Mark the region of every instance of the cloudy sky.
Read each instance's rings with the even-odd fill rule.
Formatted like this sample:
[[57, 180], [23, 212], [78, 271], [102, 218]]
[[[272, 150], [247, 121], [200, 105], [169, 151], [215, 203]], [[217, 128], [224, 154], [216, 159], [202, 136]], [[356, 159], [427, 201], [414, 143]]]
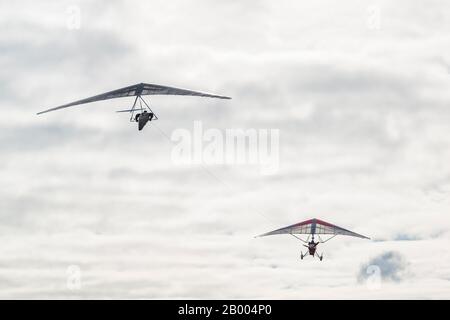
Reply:
[[[276, 299], [359, 298], [450, 298], [450, 55], [450, 4], [446, 1], [371, 1], [206, 1], [12, 1], [0, 0], [0, 176], [0, 298], [272, 298]], [[172, 143], [165, 138], [178, 129], [193, 130], [194, 121], [201, 121], [204, 128], [229, 129], [280, 129], [279, 171], [265, 176], [256, 165], [176, 165], [171, 159]], [[140, 82], [156, 83], [233, 96], [233, 100], [156, 96], [150, 100], [160, 119], [139, 132], [126, 116], [112, 111], [130, 106], [132, 99], [110, 100], [38, 116], [36, 112], [71, 101]], [[309, 257], [300, 262], [301, 243], [288, 236], [253, 238], [258, 234], [313, 217], [320, 218], [371, 237], [372, 241], [341, 237], [318, 247], [325, 257], [322, 262]]]

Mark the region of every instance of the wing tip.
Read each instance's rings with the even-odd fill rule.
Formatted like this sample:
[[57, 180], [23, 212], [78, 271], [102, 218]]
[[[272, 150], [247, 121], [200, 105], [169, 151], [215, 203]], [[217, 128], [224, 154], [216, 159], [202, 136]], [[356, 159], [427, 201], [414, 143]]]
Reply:
[[53, 111], [59, 109], [57, 108], [50, 108], [52, 109], [47, 109], [39, 112], [35, 114], [38, 115], [39, 115]]
[[220, 99], [224, 99], [231, 100], [232, 98], [227, 96], [223, 96], [211, 94], [207, 94], [203, 96], [205, 97], [216, 98]]
[[267, 233], [260, 234], [254, 237], [256, 238], [268, 236], [273, 234], [270, 232], [265, 232]]

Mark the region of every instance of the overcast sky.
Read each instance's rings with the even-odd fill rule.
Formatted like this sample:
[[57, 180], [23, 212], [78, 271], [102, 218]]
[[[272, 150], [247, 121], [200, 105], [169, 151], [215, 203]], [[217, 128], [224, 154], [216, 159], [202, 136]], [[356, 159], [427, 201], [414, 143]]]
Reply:
[[[361, 298], [450, 298], [450, 216], [450, 2], [444, 1], [330, 1], [42, 1], [0, 1], [0, 231], [0, 298], [9, 298]], [[171, 159], [172, 145], [161, 132], [170, 136], [176, 129], [192, 129], [197, 119], [207, 128], [280, 129], [280, 158], [278, 173], [263, 176], [256, 165], [175, 165]], [[132, 104], [132, 98], [105, 101], [38, 116], [38, 111], [103, 92], [141, 82], [156, 83], [232, 96], [229, 101], [190, 97], [154, 96], [150, 100], [160, 119], [139, 132], [126, 115], [113, 112]], [[255, 235], [307, 219], [316, 217], [371, 237], [371, 241], [341, 236], [319, 247], [325, 258], [322, 262], [309, 257], [300, 262], [301, 243], [288, 235], [254, 239]], [[81, 274], [81, 287], [68, 287], [74, 270]], [[80, 26], [73, 28], [73, 16], [80, 10]], [[376, 265], [380, 281], [370, 275]]]

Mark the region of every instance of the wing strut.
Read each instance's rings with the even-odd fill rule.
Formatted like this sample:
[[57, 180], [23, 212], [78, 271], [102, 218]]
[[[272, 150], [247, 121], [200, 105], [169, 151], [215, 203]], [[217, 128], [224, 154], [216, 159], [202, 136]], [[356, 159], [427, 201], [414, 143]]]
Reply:
[[[129, 111], [130, 113], [130, 122], [136, 122], [135, 113], [137, 111], [145, 110], [145, 109], [142, 104], [143, 101], [144, 103], [146, 108], [152, 113], [153, 113], [153, 119], [151, 120], [158, 120], [158, 118], [155, 113], [150, 107], [147, 103], [141, 96], [142, 95], [137, 95], [134, 101], [132, 108], [129, 110], [123, 110], [123, 112]], [[137, 107], [137, 103], [139, 100], [139, 108], [135, 108]]]
[[321, 239], [320, 235], [318, 235], [319, 239], [321, 243], [325, 243], [337, 236], [339, 234], [336, 234], [332, 236], [331, 237], [324, 241]]
[[302, 239], [299, 237], [298, 237], [295, 235], [291, 233], [290, 234], [290, 235], [299, 240], [305, 243], [308, 243], [309, 237], [311, 235], [308, 235], [308, 237], [306, 241]]
[[158, 120], [158, 118], [156, 114], [154, 112], [142, 97], [139, 96], [142, 102], [144, 102], [144, 103], [146, 106], [150, 111], [151, 112], [155, 115], [154, 116], [153, 120]]
[[[135, 100], [134, 101], [133, 105], [130, 111], [130, 122], [133, 122], [134, 120], [134, 115], [137, 99], [138, 101], [139, 96], [136, 96]], [[142, 109], [142, 105], [141, 108], [139, 109]]]

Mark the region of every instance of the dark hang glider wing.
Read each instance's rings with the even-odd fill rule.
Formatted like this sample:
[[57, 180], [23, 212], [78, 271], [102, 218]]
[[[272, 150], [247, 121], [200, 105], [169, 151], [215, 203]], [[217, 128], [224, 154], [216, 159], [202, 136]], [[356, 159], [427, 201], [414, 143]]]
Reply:
[[282, 234], [316, 234], [320, 235], [324, 234], [333, 235], [344, 235], [357, 237], [366, 239], [370, 239], [367, 237], [340, 227], [324, 221], [317, 219], [311, 219], [305, 221], [282, 228], [261, 235], [259, 236], [264, 236]]
[[89, 103], [98, 101], [111, 99], [124, 97], [146, 95], [175, 95], [196, 96], [213, 98], [226, 99], [232, 99], [229, 97], [216, 95], [199, 92], [177, 88], [158, 85], [141, 83], [108, 92], [70, 103], [66, 104], [43, 111], [36, 114], [41, 114], [77, 105]]

